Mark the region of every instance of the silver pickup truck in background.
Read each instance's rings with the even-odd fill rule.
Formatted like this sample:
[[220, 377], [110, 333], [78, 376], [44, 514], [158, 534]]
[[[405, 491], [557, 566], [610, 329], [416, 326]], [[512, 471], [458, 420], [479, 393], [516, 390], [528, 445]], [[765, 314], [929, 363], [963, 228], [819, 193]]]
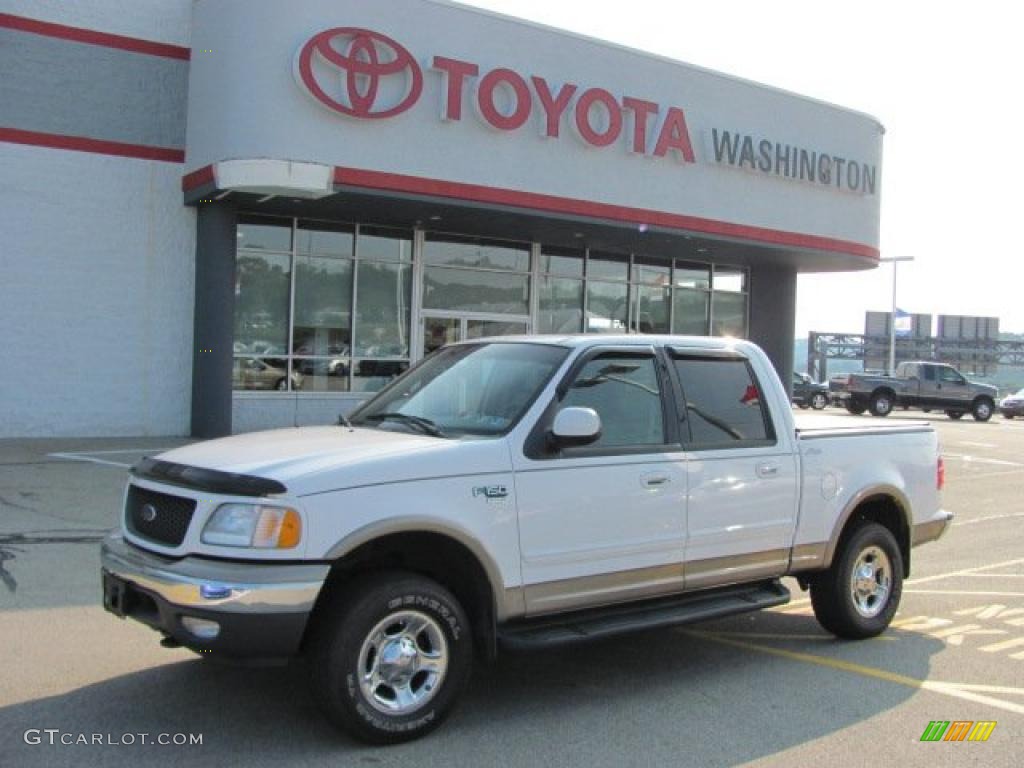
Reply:
[[829, 387], [833, 400], [840, 402], [851, 413], [859, 415], [868, 410], [873, 416], [886, 417], [897, 406], [943, 411], [952, 419], [959, 419], [968, 411], [976, 421], [989, 421], [996, 408], [997, 388], [990, 385], [969, 381], [952, 366], [940, 363], [915, 361], [899, 363], [895, 376], [851, 373], [838, 375], [830, 378]]

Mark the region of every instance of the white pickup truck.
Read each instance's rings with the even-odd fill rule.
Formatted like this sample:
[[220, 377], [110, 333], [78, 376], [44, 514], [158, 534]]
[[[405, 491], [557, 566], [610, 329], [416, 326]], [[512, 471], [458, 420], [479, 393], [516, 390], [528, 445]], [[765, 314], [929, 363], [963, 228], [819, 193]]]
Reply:
[[726, 338], [592, 336], [494, 338], [452, 345], [430, 356], [337, 426], [276, 430], [194, 444], [143, 461], [132, 470], [124, 501], [123, 524], [101, 546], [104, 606], [158, 629], [166, 646], [184, 645], [209, 657], [265, 660], [305, 656], [314, 694], [329, 719], [363, 741], [389, 744], [423, 735], [444, 720], [467, 681], [474, 657], [493, 658], [499, 649], [537, 648], [716, 617], [783, 604], [790, 598], [779, 578], [793, 575], [811, 594], [815, 614], [823, 626], [840, 637], [864, 638], [884, 631], [896, 611], [914, 546], [940, 537], [952, 517], [939, 506], [944, 471], [934, 430], [924, 423], [876, 424], [849, 416], [817, 417], [797, 425], [784, 389], [764, 353], [753, 344]]

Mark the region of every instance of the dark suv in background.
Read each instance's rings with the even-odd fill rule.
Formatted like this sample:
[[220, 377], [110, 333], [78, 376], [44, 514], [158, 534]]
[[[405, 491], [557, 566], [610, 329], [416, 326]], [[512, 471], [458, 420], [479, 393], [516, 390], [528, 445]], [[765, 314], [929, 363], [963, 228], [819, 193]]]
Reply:
[[828, 385], [816, 382], [806, 373], [793, 372], [793, 387], [792, 402], [803, 409], [812, 408], [816, 410], [824, 409], [829, 402], [829, 390]]

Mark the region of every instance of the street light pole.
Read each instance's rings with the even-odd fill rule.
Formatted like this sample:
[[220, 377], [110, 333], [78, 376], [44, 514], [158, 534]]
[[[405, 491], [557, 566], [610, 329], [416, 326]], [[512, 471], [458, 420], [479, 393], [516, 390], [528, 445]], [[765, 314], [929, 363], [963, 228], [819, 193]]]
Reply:
[[893, 267], [892, 290], [892, 307], [890, 319], [889, 359], [888, 370], [888, 374], [891, 376], [895, 374], [895, 324], [897, 308], [897, 300], [896, 296], [897, 284], [897, 266], [899, 262], [907, 262], [914, 261], [916, 257], [910, 256], [903, 256], [901, 257], [894, 257], [880, 258], [879, 263], [892, 263]]

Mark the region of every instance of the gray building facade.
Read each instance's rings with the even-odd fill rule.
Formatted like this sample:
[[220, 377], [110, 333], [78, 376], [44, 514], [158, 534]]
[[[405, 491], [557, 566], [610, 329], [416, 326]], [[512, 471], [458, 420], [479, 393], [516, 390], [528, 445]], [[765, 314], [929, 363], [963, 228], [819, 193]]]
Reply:
[[750, 338], [765, 348], [785, 381], [791, 379], [797, 273], [865, 269], [877, 265], [882, 128], [870, 117], [782, 91], [560, 31], [436, 0], [270, 2], [233, 0], [139, 4], [126, 19], [112, 0], [92, 6], [88, 18], [69, 8], [42, 19], [28, 2], [0, 17], [0, 154], [11, 172], [0, 188], [13, 241], [0, 318], [31, 332], [15, 343], [14, 365], [37, 384], [33, 390], [4, 385], [11, 414], [2, 434], [190, 434], [207, 437], [276, 426], [332, 422], [443, 343], [492, 335], [591, 332], [714, 334]]

